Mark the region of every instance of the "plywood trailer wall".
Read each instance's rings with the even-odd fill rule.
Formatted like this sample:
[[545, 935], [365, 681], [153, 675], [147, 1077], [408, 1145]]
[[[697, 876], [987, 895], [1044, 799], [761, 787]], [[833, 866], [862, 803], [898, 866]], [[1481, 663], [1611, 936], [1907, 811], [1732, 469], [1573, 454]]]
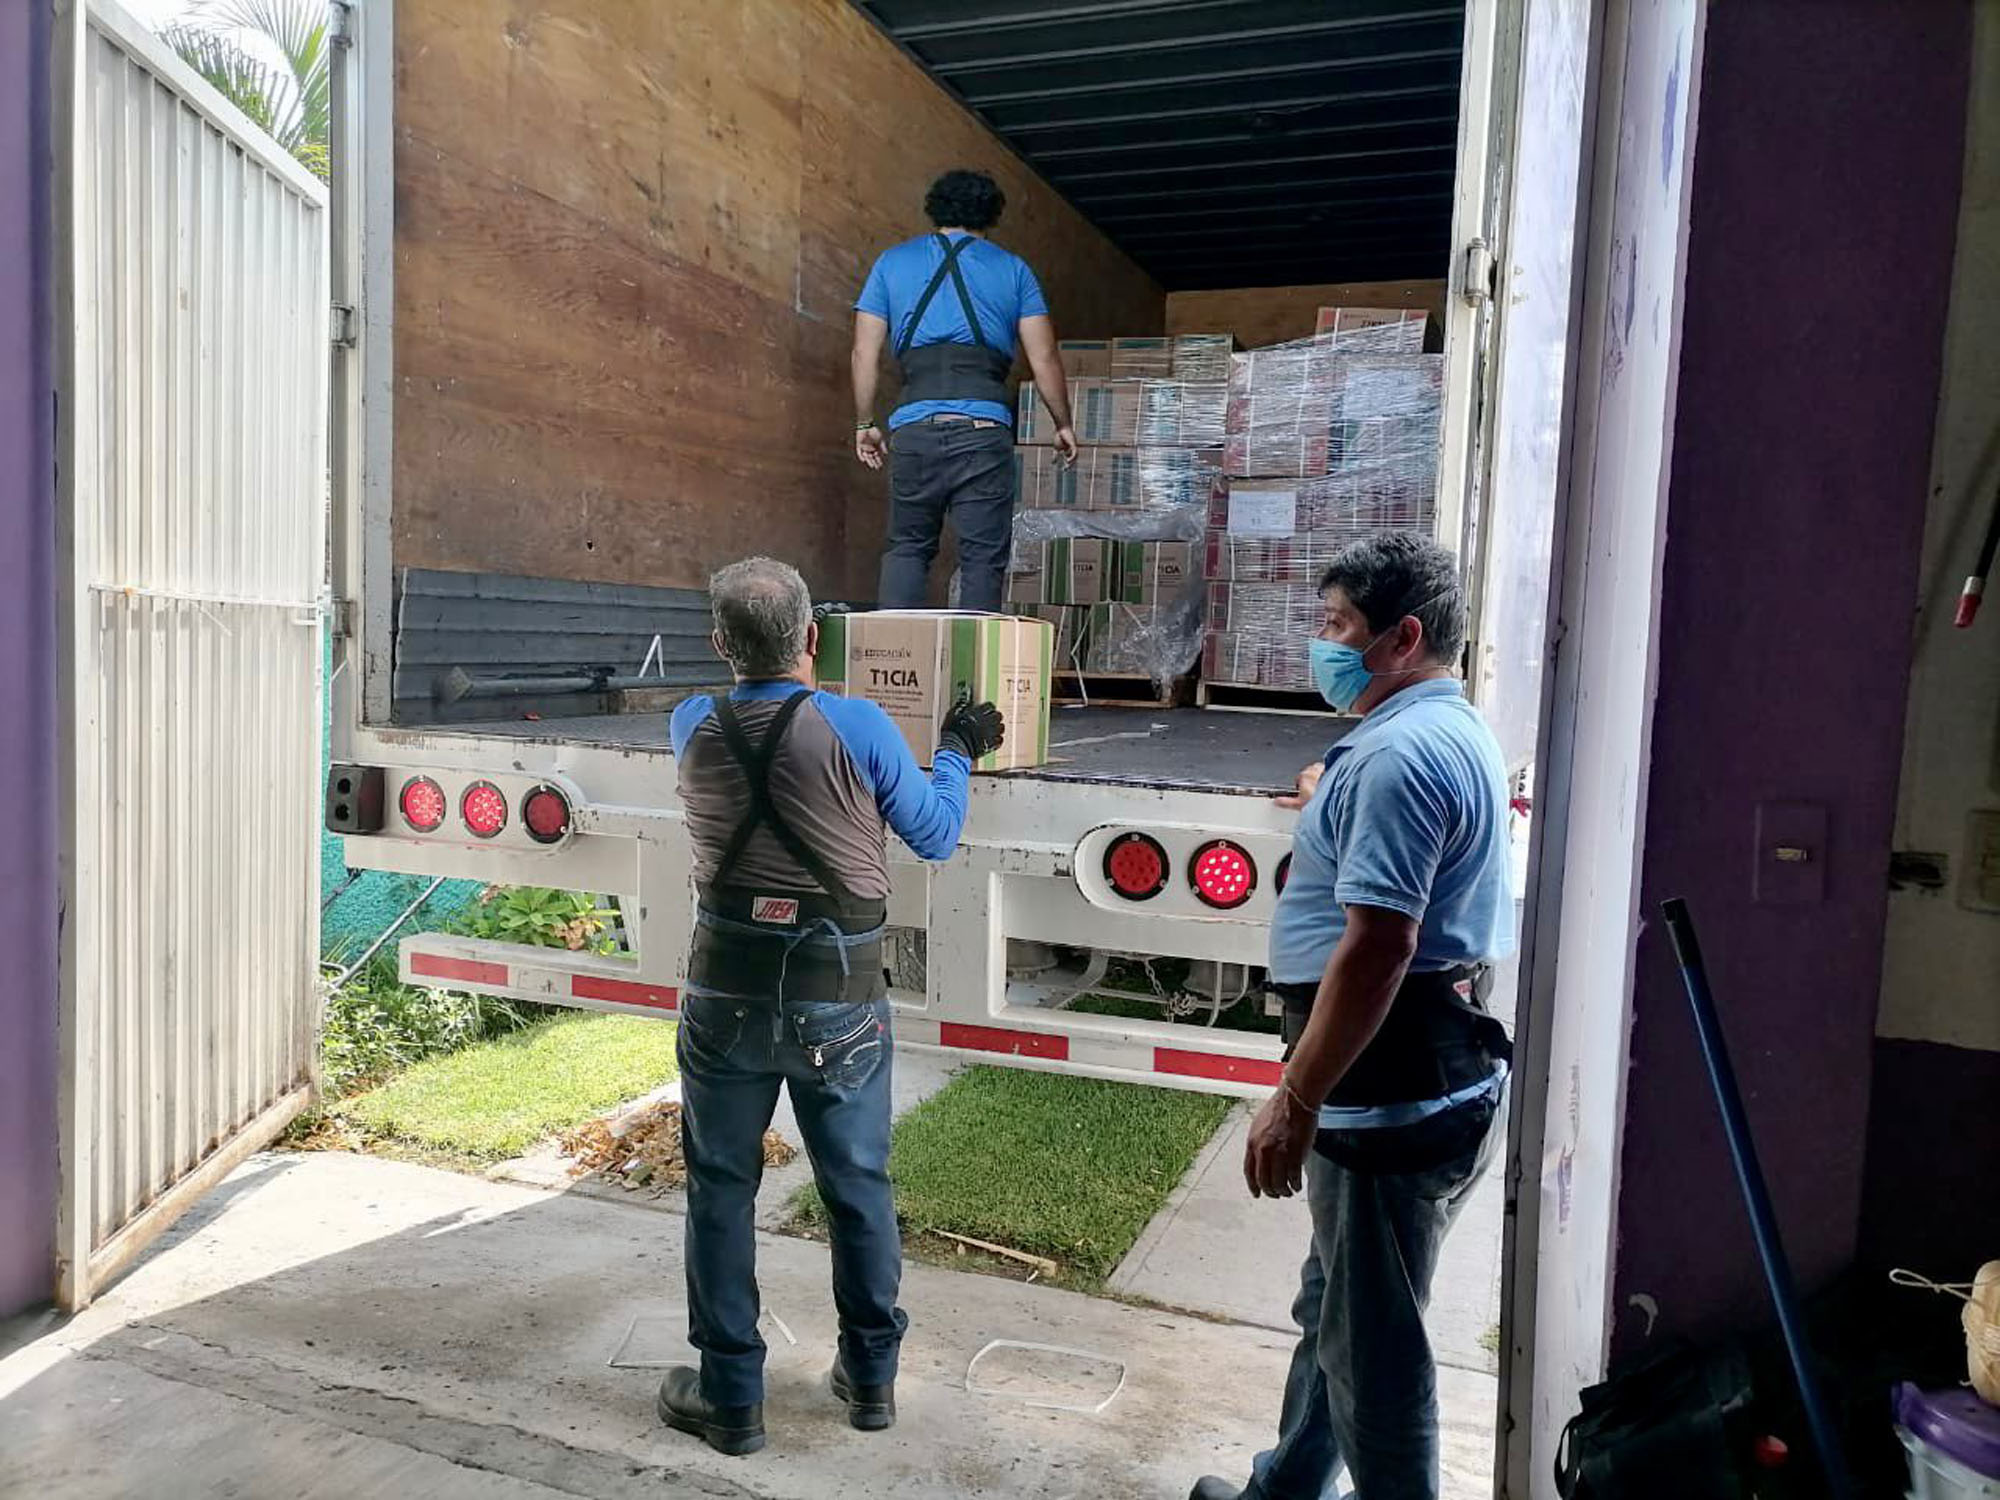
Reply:
[[1163, 291], [843, 0], [401, 0], [397, 7], [395, 298], [395, 544], [397, 565], [688, 587], [721, 562], [760, 551], [798, 562], [818, 592], [870, 597], [886, 511], [886, 476], [862, 471], [852, 458], [848, 360], [852, 299], [879, 249], [925, 230], [922, 193], [938, 172], [961, 164], [994, 171], [1010, 200], [996, 238], [1035, 265], [1065, 336], [1160, 332]]
[[1442, 321], [1446, 291], [1444, 280], [1360, 283], [1341, 283], [1178, 292], [1166, 298], [1166, 332], [1233, 332], [1244, 347], [1259, 347], [1312, 335], [1318, 307], [1329, 306], [1406, 307], [1426, 309]]

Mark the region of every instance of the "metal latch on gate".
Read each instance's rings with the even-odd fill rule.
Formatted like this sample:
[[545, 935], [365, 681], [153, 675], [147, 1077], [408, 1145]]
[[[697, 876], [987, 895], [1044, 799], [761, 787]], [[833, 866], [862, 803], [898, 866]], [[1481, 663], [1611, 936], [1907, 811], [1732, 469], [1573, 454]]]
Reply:
[[1462, 262], [1461, 296], [1466, 303], [1475, 307], [1488, 302], [1492, 299], [1495, 263], [1491, 248], [1483, 238], [1475, 237], [1465, 245]]
[[354, 348], [356, 343], [356, 320], [354, 306], [335, 302], [331, 307], [331, 338], [334, 345], [343, 348]]

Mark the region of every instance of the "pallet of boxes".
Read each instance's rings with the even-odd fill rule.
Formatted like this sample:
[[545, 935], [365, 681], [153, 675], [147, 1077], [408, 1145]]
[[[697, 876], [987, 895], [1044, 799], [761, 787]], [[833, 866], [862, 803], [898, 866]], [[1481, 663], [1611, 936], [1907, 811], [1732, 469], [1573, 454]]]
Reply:
[[1347, 544], [1376, 532], [1435, 529], [1443, 370], [1433, 326], [1421, 310], [1325, 308], [1314, 337], [1235, 354], [1232, 360], [1224, 456], [1225, 481], [1212, 501], [1202, 563], [1207, 589], [1200, 701], [1204, 707], [1329, 712], [1312, 684], [1308, 643], [1324, 624], [1318, 583], [1331, 559]]
[[1008, 600], [1011, 609], [1046, 620], [1055, 629], [1056, 695], [1060, 701], [1163, 705], [1189, 701], [1201, 646], [1205, 603], [1200, 557], [1209, 514], [1221, 489], [1229, 367], [1235, 344], [1229, 334], [1065, 341], [1061, 346], [1081, 454], [1074, 465], [1064, 464], [1053, 445], [1054, 426], [1032, 385], [1022, 387], [1017, 435], [1018, 498]]

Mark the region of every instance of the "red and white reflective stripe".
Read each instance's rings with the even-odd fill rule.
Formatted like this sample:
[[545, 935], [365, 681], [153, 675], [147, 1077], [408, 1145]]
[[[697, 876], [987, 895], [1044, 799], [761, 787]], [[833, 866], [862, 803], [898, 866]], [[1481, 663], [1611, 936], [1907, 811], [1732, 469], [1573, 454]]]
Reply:
[[939, 1027], [939, 1045], [960, 1049], [1061, 1061], [1069, 1058], [1069, 1038], [1065, 1035], [943, 1021]]
[[505, 989], [512, 986], [509, 968], [503, 964], [420, 951], [410, 953], [409, 964], [410, 972], [414, 977], [430, 978]]
[[575, 999], [619, 1004], [668, 1011], [678, 1011], [678, 991], [671, 987], [588, 974], [574, 974], [570, 981], [570, 993]]
[[1274, 1087], [1282, 1081], [1283, 1065], [1281, 1061], [1261, 1058], [1249, 1058], [1160, 1047], [1153, 1048], [1153, 1069], [1156, 1073]]

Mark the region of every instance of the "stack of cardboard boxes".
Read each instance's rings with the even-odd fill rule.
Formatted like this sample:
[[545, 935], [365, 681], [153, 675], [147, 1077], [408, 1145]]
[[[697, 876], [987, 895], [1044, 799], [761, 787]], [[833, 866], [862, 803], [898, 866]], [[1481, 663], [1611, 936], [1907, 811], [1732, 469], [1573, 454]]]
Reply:
[[1208, 681], [1300, 691], [1312, 688], [1307, 642], [1322, 624], [1317, 580], [1342, 546], [1375, 532], [1434, 527], [1443, 369], [1428, 316], [1402, 309], [1326, 308], [1313, 337], [1232, 356], [1224, 463], [1228, 481], [1211, 502], [1203, 568], [1208, 585], [1203, 671]]
[[1055, 629], [1057, 670], [1173, 677], [1192, 666], [1200, 639], [1201, 534], [1221, 493], [1228, 404], [1227, 363], [1235, 349], [1230, 334], [1203, 335], [1064, 341], [1060, 346], [1081, 454], [1075, 464], [1064, 464], [1054, 446], [1054, 425], [1031, 382], [1021, 386], [1016, 457], [1019, 482], [1010, 606], [1048, 620]]

